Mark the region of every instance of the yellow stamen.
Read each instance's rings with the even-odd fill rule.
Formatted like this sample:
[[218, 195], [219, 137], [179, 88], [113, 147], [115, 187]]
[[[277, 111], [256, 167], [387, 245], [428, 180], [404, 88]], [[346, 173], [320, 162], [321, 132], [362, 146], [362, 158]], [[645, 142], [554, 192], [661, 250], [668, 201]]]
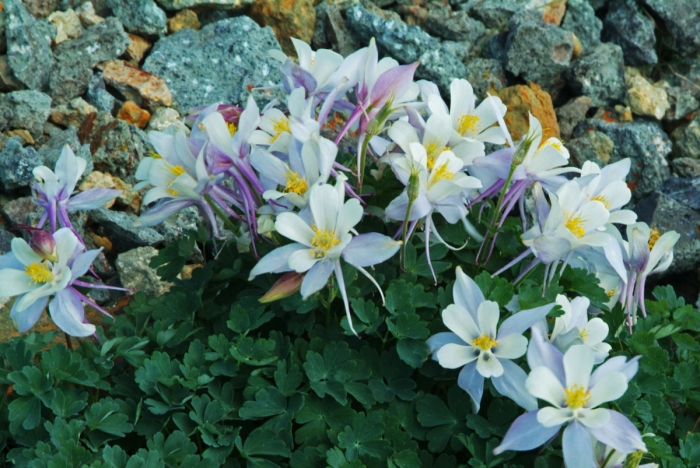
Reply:
[[479, 117], [471, 114], [464, 114], [460, 116], [457, 122], [457, 131], [460, 135], [464, 136], [467, 134], [476, 134], [480, 129], [480, 124], [479, 126], [480, 119]]
[[565, 224], [565, 226], [575, 237], [580, 238], [585, 235], [585, 231], [582, 226], [584, 219], [577, 216], [567, 217]]
[[44, 283], [50, 282], [55, 278], [52, 272], [46, 264], [42, 262], [41, 263], [35, 262], [25, 267], [25, 273], [29, 277], [33, 284]]
[[472, 345], [477, 348], [483, 351], [486, 351], [498, 345], [498, 342], [490, 336], [486, 334], [482, 334], [482, 335], [472, 341]]
[[661, 234], [660, 230], [655, 226], [650, 230], [650, 234], [648, 242], [649, 249], [652, 250], [654, 246], [658, 240], [660, 238]]
[[340, 244], [340, 240], [337, 236], [335, 230], [324, 229], [320, 229], [313, 223], [311, 227], [315, 234], [311, 240], [311, 244], [313, 248], [312, 253], [315, 258], [322, 258], [327, 255], [328, 251]]
[[176, 190], [168, 187], [167, 192], [174, 196], [176, 196], [180, 193]]
[[177, 177], [186, 173], [185, 169], [180, 165], [175, 165], [170, 168], [171, 173]]
[[547, 143], [559, 152], [563, 152], [563, 146], [561, 142], [557, 140], [553, 140], [555, 141], [549, 141], [551, 142]]
[[237, 130], [235, 123], [232, 122], [228, 122], [226, 125], [231, 136], [234, 136]]
[[448, 169], [447, 164], [443, 164], [436, 169], [432, 171], [429, 183], [429, 188], [431, 187], [441, 180], [448, 180], [448, 181], [453, 179], [455, 174]]
[[155, 159], [162, 159], [162, 156], [158, 153], [154, 151], [149, 151], [147, 154], [148, 157], [151, 157]]
[[302, 195], [308, 191], [308, 185], [305, 179], [296, 172], [294, 172], [288, 169], [286, 175], [287, 181], [285, 187], [283, 191], [286, 193], [294, 193], [298, 195]]
[[290, 133], [291, 132], [289, 123], [288, 118], [282, 117], [278, 120], [273, 120], [273, 129], [275, 134], [272, 138], [273, 142], [277, 140], [281, 134], [285, 132]]
[[616, 290], [617, 289], [613, 288], [605, 293], [610, 298], [612, 298], [616, 291]]
[[587, 404], [591, 397], [591, 393], [581, 386], [575, 384], [565, 389], [565, 404], [568, 408], [573, 409], [578, 409], [582, 407]]
[[588, 339], [588, 331], [585, 329], [584, 329], [580, 331], [580, 333], [583, 343], [586, 343]]
[[435, 142], [428, 142], [423, 145], [426, 150], [427, 156], [427, 165], [428, 169], [432, 170], [435, 163], [437, 159], [443, 151], [447, 151], [451, 149], [450, 147], [446, 146], [440, 146]]
[[606, 209], [610, 209], [611, 205], [611, 203], [606, 197], [602, 195], [598, 195], [591, 200], [596, 201], [602, 202]]

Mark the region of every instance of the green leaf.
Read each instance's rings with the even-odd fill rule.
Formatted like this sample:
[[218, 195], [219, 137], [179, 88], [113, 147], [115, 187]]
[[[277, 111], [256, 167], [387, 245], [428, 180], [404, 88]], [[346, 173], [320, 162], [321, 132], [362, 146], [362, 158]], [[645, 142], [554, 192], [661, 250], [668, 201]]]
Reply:
[[75, 419], [67, 422], [62, 418], [58, 417], [53, 423], [47, 421], [44, 425], [50, 436], [52, 444], [60, 451], [63, 446], [69, 442], [74, 442], [78, 441], [85, 426], [85, 421]]
[[126, 433], [132, 432], [133, 426], [127, 422], [129, 417], [122, 413], [119, 404], [110, 398], [105, 398], [91, 405], [89, 409], [85, 411], [85, 419], [88, 426], [91, 430], [98, 430], [119, 437], [124, 437]]
[[264, 366], [278, 359], [273, 353], [275, 348], [275, 342], [271, 340], [267, 340], [262, 338], [255, 340], [249, 337], [242, 337], [232, 344], [230, 351], [232, 356], [241, 363], [256, 366]]
[[368, 415], [361, 413], [356, 414], [353, 419], [352, 424], [345, 427], [344, 431], [338, 434], [338, 445], [341, 449], [345, 449], [345, 454], [348, 460], [355, 460], [361, 455], [366, 455], [376, 458], [386, 458], [393, 452], [390, 442], [381, 438], [384, 431], [384, 424], [380, 413], [373, 412]]
[[240, 334], [245, 335], [251, 331], [258, 328], [273, 318], [274, 314], [270, 312], [265, 312], [265, 307], [250, 308], [245, 309], [239, 305], [234, 305], [231, 309], [227, 326], [232, 330]]
[[303, 381], [303, 375], [298, 365], [296, 364], [290, 364], [287, 370], [287, 362], [283, 360], [278, 362], [277, 369], [274, 374], [275, 383], [284, 396], [288, 397], [295, 393], [296, 390]]
[[700, 344], [697, 339], [686, 333], [680, 333], [672, 335], [671, 337], [676, 345], [680, 348], [686, 350], [696, 352], [700, 351]]
[[428, 347], [425, 341], [408, 338], [398, 340], [396, 347], [398, 354], [402, 361], [414, 368], [419, 368], [427, 358], [429, 353]]
[[429, 335], [430, 333], [427, 322], [421, 320], [420, 316], [414, 313], [410, 314], [402, 314], [386, 318], [386, 322], [389, 329], [393, 336], [397, 338], [409, 338], [421, 340], [425, 340]]
[[159, 276], [165, 281], [173, 282], [181, 272], [189, 256], [195, 245], [196, 236], [190, 232], [186, 232], [184, 236], [166, 245], [164, 248], [160, 249], [157, 255], [150, 260], [150, 267], [156, 269]]
[[99, 374], [91, 370], [89, 361], [76, 352], [70, 351], [62, 345], [57, 345], [42, 353], [42, 357], [41, 366], [44, 373], [50, 373], [57, 381], [63, 381], [86, 386], [94, 386], [99, 379]]
[[680, 445], [680, 454], [683, 458], [687, 466], [700, 466], [700, 434], [696, 433], [690, 433], [686, 438], [679, 441]]
[[256, 455], [261, 455], [280, 456], [288, 458], [291, 456], [290, 450], [280, 438], [273, 432], [263, 428], [257, 428], [250, 433], [246, 439], [241, 452], [246, 458]]
[[50, 407], [56, 416], [66, 418], [77, 415], [81, 411], [87, 406], [88, 393], [76, 387], [70, 386], [71, 387], [57, 388], [55, 396], [51, 402]]
[[239, 412], [239, 416], [243, 419], [248, 419], [265, 418], [276, 415], [285, 413], [287, 408], [287, 402], [283, 393], [273, 386], [259, 391], [255, 395], [255, 401], [246, 401], [243, 405]]
[[16, 434], [21, 426], [28, 431], [35, 428], [41, 423], [41, 409], [42, 405], [40, 400], [33, 396], [22, 396], [11, 401], [8, 407], [9, 411], [10, 429], [11, 433]]
[[392, 314], [407, 313], [413, 313], [417, 309], [423, 307], [428, 307], [435, 308], [435, 303], [434, 296], [430, 293], [425, 293], [423, 285], [419, 284], [410, 284], [403, 280], [393, 280], [386, 292], [386, 307]]
[[157, 453], [162, 460], [169, 466], [179, 466], [188, 456], [197, 453], [197, 447], [183, 432], [176, 430], [171, 433], [167, 438], [160, 432], [154, 435], [152, 439], [146, 443], [150, 451]]
[[349, 361], [350, 351], [347, 343], [343, 342], [338, 343], [332, 342], [327, 345], [323, 351], [323, 356], [311, 350], [306, 353], [306, 361], [303, 366], [310, 381], [311, 387], [318, 396], [322, 398], [327, 394], [331, 395], [341, 404], [345, 405], [347, 400], [347, 393], [343, 383], [348, 380], [354, 367], [354, 363]]
[[648, 395], [643, 398], [643, 401], [647, 401], [652, 409], [651, 414], [653, 417], [654, 423], [658, 431], [668, 434], [675, 428], [675, 415], [666, 401], [663, 397], [656, 395]]
[[514, 288], [512, 283], [504, 278], [498, 277], [491, 277], [491, 274], [485, 271], [483, 271], [473, 279], [481, 290], [487, 300], [493, 301], [498, 303], [500, 307], [504, 307], [510, 302], [514, 295]]
[[594, 273], [590, 273], [583, 269], [570, 267], [565, 269], [560, 283], [567, 290], [590, 299], [592, 305], [599, 308], [608, 309], [605, 305], [609, 300], [605, 290], [599, 286], [599, 282]]

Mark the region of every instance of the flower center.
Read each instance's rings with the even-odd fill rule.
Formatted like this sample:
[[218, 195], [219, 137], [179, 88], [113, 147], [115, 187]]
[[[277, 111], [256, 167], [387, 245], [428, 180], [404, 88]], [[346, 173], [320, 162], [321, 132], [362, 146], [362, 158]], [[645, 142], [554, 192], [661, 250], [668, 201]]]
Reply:
[[650, 230], [650, 234], [648, 242], [649, 250], [652, 250], [654, 246], [658, 240], [660, 238], [661, 234], [660, 230], [655, 226]]
[[171, 188], [169, 188], [165, 190], [170, 194], [174, 196], [176, 196], [180, 193], [176, 190]]
[[499, 343], [487, 334], [483, 334], [472, 341], [472, 346], [476, 347], [482, 351], [487, 351], [496, 346]]
[[426, 149], [427, 157], [427, 165], [428, 169], [432, 170], [435, 163], [440, 154], [444, 151], [450, 150], [450, 147], [444, 146], [440, 146], [435, 142], [424, 143], [424, 148]]
[[52, 272], [46, 264], [42, 262], [41, 263], [35, 262], [25, 267], [25, 272], [26, 274], [34, 284], [51, 282], [54, 278], [54, 276]]
[[431, 187], [441, 180], [448, 180], [448, 181], [453, 179], [455, 174], [448, 169], [447, 164], [444, 164], [432, 171], [430, 179], [429, 188]]
[[315, 248], [311, 251], [315, 258], [322, 258], [326, 256], [328, 251], [340, 244], [340, 240], [337, 236], [335, 230], [324, 229], [320, 229], [313, 223], [311, 227], [315, 234], [311, 241], [311, 245]]
[[305, 179], [296, 172], [294, 172], [288, 169], [286, 176], [287, 180], [284, 190], [285, 193], [294, 193], [298, 195], [302, 195], [308, 191], [308, 185]]
[[575, 237], [580, 238], [585, 235], [585, 231], [582, 226], [584, 219], [580, 217], [576, 216], [568, 217], [565, 223], [565, 226]]
[[610, 209], [611, 205], [611, 203], [606, 197], [602, 195], [598, 195], [591, 200], [596, 201], [598, 201], [602, 203], [605, 207], [606, 209]]
[[177, 177], [184, 174], [186, 172], [184, 168], [180, 165], [175, 165], [170, 168], [171, 173]]
[[480, 117], [470, 114], [464, 114], [457, 120], [457, 131], [460, 135], [464, 136], [467, 134], [474, 134], [478, 132], [480, 128], [479, 121], [480, 123]]
[[616, 291], [616, 290], [617, 289], [613, 288], [605, 293], [610, 298], [612, 298]]
[[158, 153], [154, 151], [150, 150], [147, 155], [148, 157], [152, 157], [154, 159], [162, 159], [162, 156]]
[[582, 339], [583, 343], [586, 343], [588, 339], [588, 331], [585, 329], [584, 329], [580, 331], [580, 335]]
[[231, 136], [234, 136], [237, 130], [236, 126], [234, 122], [228, 122], [226, 125]]
[[285, 132], [290, 133], [291, 132], [288, 119], [283, 117], [278, 120], [273, 120], [273, 129], [275, 134], [272, 138], [273, 142], [277, 140], [281, 134]]
[[581, 386], [575, 384], [565, 389], [565, 405], [571, 409], [578, 409], [582, 407], [587, 404], [591, 397], [591, 393]]

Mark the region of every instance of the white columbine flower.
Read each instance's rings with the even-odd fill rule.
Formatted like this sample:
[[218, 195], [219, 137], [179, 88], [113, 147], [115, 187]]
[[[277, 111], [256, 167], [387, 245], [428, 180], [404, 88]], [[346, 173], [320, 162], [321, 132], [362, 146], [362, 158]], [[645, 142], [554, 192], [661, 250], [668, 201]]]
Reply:
[[589, 347], [595, 352], [595, 364], [603, 363], [612, 347], [604, 341], [609, 331], [608, 325], [600, 318], [595, 318], [588, 320], [588, 309], [591, 301], [585, 297], [577, 297], [570, 301], [563, 295], [558, 295], [555, 302], [563, 308], [564, 315], [556, 318], [554, 327], [550, 339], [562, 352], [566, 352], [572, 345], [583, 344]]

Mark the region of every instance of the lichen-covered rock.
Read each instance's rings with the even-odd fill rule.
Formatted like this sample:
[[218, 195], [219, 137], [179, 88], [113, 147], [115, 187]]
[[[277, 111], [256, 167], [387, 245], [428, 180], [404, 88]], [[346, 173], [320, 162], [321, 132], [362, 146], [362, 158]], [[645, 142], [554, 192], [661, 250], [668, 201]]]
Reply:
[[149, 266], [151, 259], [158, 254], [158, 250], [152, 247], [140, 247], [122, 253], [117, 256], [116, 266], [122, 286], [128, 288], [132, 288], [136, 291], [145, 293], [149, 296], [159, 296], [168, 292], [173, 283], [166, 282], [162, 281], [155, 270]]
[[663, 80], [655, 84], [665, 90], [667, 94], [670, 107], [666, 112], [664, 119], [667, 120], [672, 121], [681, 119], [700, 108], [700, 103], [693, 95], [690, 91], [679, 86], [670, 86], [668, 82]]
[[506, 70], [526, 80], [535, 82], [550, 93], [555, 93], [565, 84], [561, 75], [569, 69], [574, 47], [573, 37], [571, 33], [548, 23], [543, 22], [540, 13], [533, 11], [526, 11], [517, 14], [510, 19], [506, 61]]
[[672, 164], [673, 169], [676, 175], [683, 178], [700, 177], [700, 160], [688, 157], [682, 157], [673, 159]]
[[648, 81], [636, 70], [632, 68], [626, 68], [625, 79], [627, 90], [627, 95], [626, 100], [633, 113], [638, 115], [655, 117], [658, 121], [662, 119], [667, 111], [670, 107], [666, 91], [660, 87], [654, 86]]
[[540, 122], [543, 129], [543, 141], [550, 137], [560, 137], [560, 131], [550, 95], [534, 82], [527, 85], [518, 85], [501, 89], [495, 93], [508, 108], [504, 119], [514, 141], [519, 140], [529, 130], [529, 116], [531, 112]]
[[607, 42], [618, 44], [623, 49], [625, 64], [632, 65], [655, 64], [658, 60], [655, 48], [656, 39], [654, 31], [654, 21], [643, 14], [635, 0], [620, 0], [611, 3], [605, 18], [603, 36]]
[[312, 40], [316, 18], [313, 0], [296, 0], [292, 2], [285, 0], [259, 0], [254, 2], [249, 11], [250, 16], [262, 25], [272, 27], [279, 42], [284, 52], [292, 56], [297, 55], [290, 39], [296, 38], [308, 43]]
[[5, 32], [7, 43], [7, 52], [9, 65], [17, 79], [29, 88], [37, 90], [45, 90], [48, 86], [53, 59], [50, 44], [46, 39], [37, 25], [37, 21], [25, 8], [21, 0], [4, 0], [2, 4], [5, 15]]
[[[196, 106], [220, 102], [244, 106], [250, 93], [249, 87], [270, 87], [280, 82], [282, 78], [277, 62], [268, 56], [268, 50], [280, 48], [271, 28], [261, 28], [250, 18], [242, 16], [220, 21], [198, 30], [184, 29], [172, 35], [160, 39], [154, 46], [149, 57], [144, 61], [143, 69], [164, 79], [173, 97], [173, 106], [183, 113]], [[263, 103], [275, 97], [275, 92], [259, 90], [252, 94]]]
[[[7, 56], [0, 56], [0, 90], [5, 92], [19, 90], [24, 88], [24, 84], [19, 81], [14, 75], [8, 64], [8, 60]], [[2, 34], [1, 30], [0, 34]]]
[[34, 203], [31, 197], [18, 197], [20, 198], [15, 198], [2, 206], [2, 216], [10, 225], [17, 224], [30, 224], [34, 218], [38, 218], [43, 210]]
[[159, 5], [166, 10], [181, 10], [187, 8], [208, 8], [226, 10], [239, 10], [253, 3], [256, 0], [157, 0]]
[[201, 24], [198, 18], [197, 13], [192, 10], [186, 9], [179, 11], [174, 17], [167, 19], [168, 32], [172, 34], [182, 29], [186, 29], [187, 28], [197, 30], [201, 29]]
[[505, 72], [499, 61], [492, 59], [487, 59], [477, 58], [469, 61], [468, 64], [467, 78], [473, 88], [475, 96], [479, 98], [484, 98], [489, 90], [498, 90], [506, 86], [507, 82]]
[[466, 41], [470, 44], [477, 44], [482, 40], [485, 34], [485, 27], [483, 23], [473, 18], [465, 11], [453, 11], [449, 5], [437, 4], [430, 4], [428, 7], [428, 16], [424, 26], [429, 33], [447, 40], [456, 41]]
[[15, 129], [25, 129], [29, 131], [35, 139], [43, 134], [43, 125], [46, 121], [49, 115], [52, 101], [50, 97], [42, 92], [31, 90], [15, 91], [7, 94], [0, 98], [0, 131]]
[[20, 136], [13, 136], [6, 141], [4, 148], [0, 153], [0, 186], [5, 192], [24, 187], [28, 187], [34, 179], [33, 172], [34, 168], [43, 164], [41, 158], [31, 146], [23, 147]]
[[164, 11], [152, 0], [107, 0], [107, 4], [111, 9], [113, 13], [121, 22], [127, 31], [137, 34], [141, 34], [149, 36], [162, 35], [167, 32], [166, 15]]
[[94, 74], [89, 83], [88, 89], [85, 95], [85, 100], [90, 104], [97, 108], [100, 111], [111, 113], [114, 108], [116, 99], [106, 89], [102, 73], [99, 72]]
[[610, 163], [612, 151], [614, 150], [614, 142], [604, 133], [594, 130], [590, 130], [584, 134], [581, 138], [576, 138], [566, 141], [566, 147], [570, 153], [572, 161], [576, 166], [581, 167], [587, 160], [596, 163], [601, 167]]
[[79, 37], [83, 33], [84, 28], [77, 13], [72, 8], [65, 11], [57, 11], [51, 14], [48, 19], [56, 28], [56, 36], [54, 40], [55, 45], [67, 40]]
[[677, 157], [687, 158], [700, 159], [700, 115], [696, 115], [694, 119], [685, 127], [682, 127], [676, 130], [673, 135], [677, 136], [675, 148], [675, 153]]
[[103, 72], [103, 78], [106, 84], [112, 86], [120, 91], [123, 95], [141, 105], [148, 107], [155, 108], [161, 106], [170, 106], [172, 103], [172, 95], [165, 81], [160, 77], [135, 67], [127, 62], [122, 60], [112, 60], [105, 64]]
[[97, 134], [91, 143], [91, 148], [95, 149], [93, 156], [96, 169], [117, 176], [126, 182], [133, 184], [135, 171], [138, 164], [153, 148], [148, 141], [147, 135], [140, 129], [121, 120], [114, 120], [97, 129]]
[[621, 48], [614, 44], [602, 43], [589, 53], [585, 53], [574, 62], [568, 75], [569, 79], [569, 85], [577, 94], [590, 96], [593, 106], [600, 106], [613, 105], [624, 101], [626, 92], [624, 77], [624, 69], [623, 54]]
[[572, 32], [581, 43], [585, 52], [594, 48], [600, 44], [601, 32], [603, 28], [603, 24], [601, 20], [596, 17], [594, 9], [587, 0], [568, 0], [566, 3], [566, 12], [561, 27], [566, 30]]
[[465, 10], [472, 16], [481, 21], [487, 28], [500, 30], [505, 29], [509, 21], [514, 14], [525, 9], [529, 4], [531, 0], [469, 0], [461, 7]]
[[700, 9], [697, 0], [642, 0], [642, 3], [648, 7], [659, 19], [664, 28], [666, 33], [673, 39], [673, 46], [682, 53], [689, 54], [700, 51]]
[[104, 232], [111, 241], [115, 249], [122, 252], [139, 247], [150, 246], [161, 244], [164, 240], [163, 236], [154, 229], [149, 227], [134, 227], [133, 222], [138, 218], [134, 215], [129, 213], [114, 211], [105, 208], [101, 208], [96, 210], [91, 210], [88, 214], [90, 218], [104, 229]]
[[85, 144], [81, 145], [78, 135], [78, 128], [71, 126], [63, 130], [54, 133], [49, 140], [40, 147], [38, 152], [43, 161], [43, 164], [53, 170], [65, 145], [68, 145], [77, 157], [84, 159], [87, 163], [84, 175], [92, 172], [93, 162], [92, 155], [90, 151], [89, 145]]
[[73, 126], [79, 128], [80, 128], [85, 120], [92, 114], [97, 114], [98, 110], [78, 96], [67, 104], [62, 104], [51, 109], [51, 121], [56, 124], [63, 127]]
[[[345, 20], [344, 14], [344, 10], [339, 6], [339, 2], [331, 0], [325, 0], [314, 7], [316, 11], [316, 20], [313, 38], [311, 45], [315, 49], [325, 48], [332, 49], [345, 57], [361, 47], [358, 40], [350, 29]], [[347, 0], [348, 6], [355, 4], [359, 0]]]
[[588, 111], [592, 107], [592, 102], [590, 98], [586, 96], [580, 96], [571, 100], [556, 110], [557, 119], [560, 129], [561, 138], [565, 140], [565, 141], [570, 139], [575, 128], [578, 123], [585, 119]]

